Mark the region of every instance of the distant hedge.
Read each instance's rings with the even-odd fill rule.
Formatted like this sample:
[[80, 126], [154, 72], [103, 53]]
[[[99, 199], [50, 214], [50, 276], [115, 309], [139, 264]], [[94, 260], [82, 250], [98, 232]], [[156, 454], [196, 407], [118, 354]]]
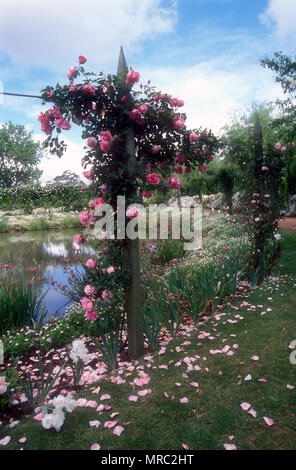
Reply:
[[23, 209], [29, 213], [34, 209], [40, 207], [47, 208], [54, 207], [58, 207], [64, 210], [81, 210], [88, 202], [91, 198], [90, 189], [85, 185], [69, 183], [57, 183], [43, 186], [39, 185], [25, 185], [8, 188], [0, 188], [0, 210], [4, 210]]

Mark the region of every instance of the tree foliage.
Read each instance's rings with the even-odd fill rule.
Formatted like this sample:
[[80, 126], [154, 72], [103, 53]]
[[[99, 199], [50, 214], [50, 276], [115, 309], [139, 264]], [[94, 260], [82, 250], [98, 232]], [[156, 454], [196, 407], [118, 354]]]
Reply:
[[10, 122], [8, 124], [4, 124], [0, 131], [0, 161], [1, 165], [0, 180], [0, 187], [5, 188], [9, 188], [20, 185], [32, 183], [36, 183], [43, 172], [36, 167], [42, 156], [42, 152], [39, 143], [35, 143], [32, 139], [32, 133], [27, 132], [23, 125], [16, 125]]

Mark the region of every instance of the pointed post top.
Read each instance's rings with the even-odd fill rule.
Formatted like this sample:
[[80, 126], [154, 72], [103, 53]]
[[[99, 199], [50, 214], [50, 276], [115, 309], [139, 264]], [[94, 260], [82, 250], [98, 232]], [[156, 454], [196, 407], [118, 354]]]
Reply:
[[125, 57], [123, 49], [123, 48], [121, 45], [120, 51], [118, 63], [117, 74], [118, 77], [124, 74], [124, 76], [126, 76], [128, 72], [128, 68]]

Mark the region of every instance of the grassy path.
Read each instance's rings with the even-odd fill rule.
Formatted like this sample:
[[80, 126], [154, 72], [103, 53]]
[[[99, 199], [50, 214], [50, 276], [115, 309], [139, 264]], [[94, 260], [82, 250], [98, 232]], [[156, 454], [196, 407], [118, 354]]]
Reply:
[[[228, 306], [194, 332], [184, 330], [177, 341], [169, 343], [148, 358], [118, 372], [99, 384], [101, 388], [98, 394], [93, 393], [95, 386], [87, 391], [81, 391], [77, 396], [105, 405], [111, 405], [111, 409], [98, 412], [89, 406], [76, 408], [71, 415], [67, 414], [64, 426], [60, 432], [53, 430], [46, 431], [31, 417], [25, 419], [13, 429], [0, 429], [0, 440], [7, 436], [11, 437], [10, 443], [1, 449], [89, 449], [96, 442], [105, 450], [121, 449], [178, 450], [184, 444], [191, 449], [223, 449], [225, 444], [233, 444], [239, 449], [296, 449], [296, 365], [290, 363], [289, 358], [292, 351], [289, 346], [296, 337], [296, 232], [282, 230], [282, 249], [278, 265], [261, 287], [253, 290], [247, 298], [237, 300], [233, 306]], [[124, 430], [120, 436], [112, 434], [115, 427], [103, 428], [107, 421], [116, 421]], [[144, 373], [151, 378], [148, 384], [139, 387], [133, 380]], [[88, 425], [93, 420], [101, 421], [98, 428]], [[272, 419], [274, 424], [268, 426], [263, 417]], [[136, 402], [128, 401], [131, 394], [138, 397]], [[28, 439], [24, 445], [17, 441], [24, 436]], [[101, 400], [102, 394], [109, 394], [110, 398]], [[126, 383], [115, 384], [119, 377]]]

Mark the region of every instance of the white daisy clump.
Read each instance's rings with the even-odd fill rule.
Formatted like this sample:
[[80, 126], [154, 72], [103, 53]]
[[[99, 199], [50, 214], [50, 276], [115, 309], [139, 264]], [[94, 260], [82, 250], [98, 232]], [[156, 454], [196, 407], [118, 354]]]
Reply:
[[5, 377], [6, 376], [0, 376], [0, 395], [5, 394], [9, 385], [10, 384], [6, 382]]
[[80, 360], [84, 363], [88, 362], [90, 358], [89, 357], [88, 353], [84, 340], [83, 340], [78, 339], [73, 341], [72, 346], [72, 350], [70, 354], [71, 359], [76, 363]]
[[43, 416], [42, 421], [42, 425], [44, 429], [55, 428], [57, 432], [60, 431], [65, 419], [65, 415], [63, 409], [71, 413], [77, 405], [75, 400], [69, 395], [65, 396], [59, 395], [52, 400], [52, 405], [53, 403], [54, 408], [52, 413], [47, 413]]

